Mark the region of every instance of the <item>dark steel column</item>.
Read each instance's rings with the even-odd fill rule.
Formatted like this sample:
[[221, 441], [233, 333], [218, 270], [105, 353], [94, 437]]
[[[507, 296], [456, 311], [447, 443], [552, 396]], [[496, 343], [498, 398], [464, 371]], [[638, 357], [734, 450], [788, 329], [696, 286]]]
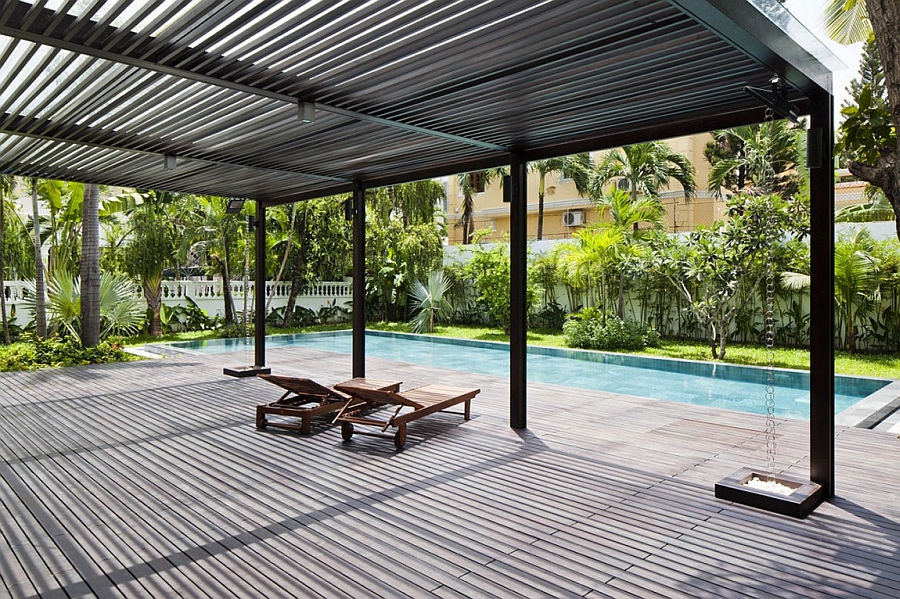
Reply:
[[823, 92], [811, 98], [811, 140], [818, 135], [817, 129], [821, 131], [821, 162], [810, 166], [811, 235], [810, 294], [810, 480], [822, 486], [826, 498], [834, 495], [835, 452], [834, 431], [834, 183], [833, 174], [833, 96]]
[[511, 153], [510, 200], [510, 426], [514, 429], [521, 429], [527, 427], [526, 393], [527, 381], [526, 362], [527, 340], [527, 315], [526, 298], [527, 276], [527, 166], [521, 154]]
[[353, 224], [353, 299], [352, 326], [353, 332], [352, 355], [352, 377], [365, 377], [365, 333], [366, 323], [365, 300], [366, 275], [365, 266], [365, 191], [361, 182], [355, 181], [352, 200]]
[[266, 302], [267, 298], [266, 291], [266, 236], [265, 207], [262, 201], [255, 201], [256, 208], [255, 251], [255, 322], [255, 366], [260, 367], [265, 366], [265, 336]]

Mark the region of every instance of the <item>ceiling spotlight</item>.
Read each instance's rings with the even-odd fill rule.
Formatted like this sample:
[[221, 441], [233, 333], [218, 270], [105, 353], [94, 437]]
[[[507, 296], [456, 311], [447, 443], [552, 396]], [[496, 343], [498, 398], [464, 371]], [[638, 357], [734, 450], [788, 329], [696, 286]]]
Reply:
[[236, 214], [240, 213], [245, 202], [244, 198], [229, 198], [228, 203], [226, 209], [226, 214]]
[[300, 101], [298, 107], [298, 119], [302, 124], [314, 123], [315, 119], [315, 111], [316, 113], [315, 103], [311, 102], [304, 102]]
[[176, 156], [172, 154], [164, 154], [164, 170], [174, 170], [176, 167]]

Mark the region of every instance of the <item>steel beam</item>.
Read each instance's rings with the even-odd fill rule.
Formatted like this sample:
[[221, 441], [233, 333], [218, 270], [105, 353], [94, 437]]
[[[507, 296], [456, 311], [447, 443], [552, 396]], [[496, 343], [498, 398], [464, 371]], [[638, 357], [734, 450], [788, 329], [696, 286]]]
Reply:
[[511, 153], [510, 176], [510, 304], [510, 425], [513, 429], [524, 429], [527, 425], [527, 379], [526, 362], [527, 340], [527, 305], [526, 301], [527, 283], [527, 165], [521, 153]]
[[823, 487], [825, 498], [832, 497], [834, 493], [835, 456], [834, 427], [834, 210], [833, 149], [833, 98], [830, 93], [823, 92], [811, 97], [810, 128], [823, 131], [820, 165], [810, 168], [810, 202], [811, 206], [810, 267], [810, 479]]
[[255, 366], [259, 368], [265, 366], [266, 356], [265, 346], [266, 334], [265, 326], [266, 318], [266, 302], [267, 298], [266, 289], [266, 210], [263, 201], [256, 201], [255, 254], [255, 309]]
[[365, 189], [361, 181], [355, 181], [353, 188], [352, 200], [353, 222], [353, 266], [352, 333], [353, 337], [352, 346], [352, 377], [365, 377], [365, 337], [366, 321], [365, 298], [366, 279], [365, 258]]

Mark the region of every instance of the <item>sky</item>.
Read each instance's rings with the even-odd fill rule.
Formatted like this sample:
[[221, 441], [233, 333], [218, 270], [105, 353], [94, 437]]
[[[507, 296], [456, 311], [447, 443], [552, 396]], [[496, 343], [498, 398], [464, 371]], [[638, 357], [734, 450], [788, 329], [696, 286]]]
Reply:
[[857, 78], [862, 44], [856, 44], [849, 46], [843, 46], [829, 39], [824, 31], [822, 15], [825, 0], [786, 0], [784, 6], [829, 48], [848, 67], [841, 71], [835, 71], [834, 76], [833, 92], [835, 97], [835, 122], [839, 123], [841, 119], [839, 113], [840, 107], [848, 97], [846, 89], [852, 79]]

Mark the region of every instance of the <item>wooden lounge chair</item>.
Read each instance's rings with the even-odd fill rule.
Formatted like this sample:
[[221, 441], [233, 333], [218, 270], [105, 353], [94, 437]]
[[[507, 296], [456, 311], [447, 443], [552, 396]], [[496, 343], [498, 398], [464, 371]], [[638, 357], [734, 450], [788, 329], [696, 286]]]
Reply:
[[[406, 441], [406, 427], [408, 423], [438, 411], [448, 412], [447, 408], [464, 402], [463, 416], [466, 421], [470, 418], [470, 403], [472, 398], [479, 393], [481, 389], [474, 389], [432, 384], [405, 391], [368, 389], [340, 384], [334, 387], [352, 397], [343, 406], [333, 422], [342, 422], [341, 434], [344, 440], [350, 440], [355, 430], [354, 424], [379, 427], [381, 432], [355, 431], [362, 434], [388, 438], [392, 438], [397, 449], [402, 449]], [[386, 420], [370, 417], [362, 414], [363, 410], [381, 406], [396, 406], [392, 415]], [[393, 436], [384, 432], [390, 427], [396, 427], [398, 431]], [[410, 410], [403, 413], [404, 407]]]
[[[262, 430], [269, 426], [297, 430], [304, 434], [310, 433], [312, 417], [340, 410], [353, 402], [353, 398], [345, 394], [306, 378], [262, 374], [257, 376], [286, 390], [279, 400], [272, 403], [256, 406], [256, 428]], [[341, 383], [349, 388], [360, 389], [370, 388], [391, 391], [399, 390], [400, 382], [358, 378]], [[288, 421], [269, 421], [265, 415], [274, 415], [301, 419], [299, 425]]]

